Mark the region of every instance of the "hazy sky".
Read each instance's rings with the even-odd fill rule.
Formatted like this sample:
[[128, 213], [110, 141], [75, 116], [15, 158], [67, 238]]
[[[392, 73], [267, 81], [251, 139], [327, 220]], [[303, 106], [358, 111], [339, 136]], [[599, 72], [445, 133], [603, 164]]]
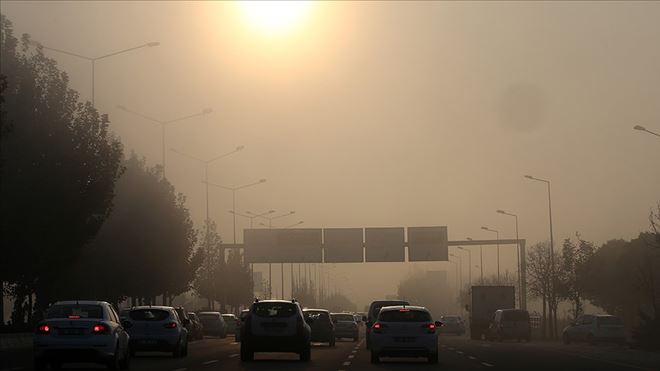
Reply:
[[[660, 138], [631, 129], [636, 123], [660, 132], [660, 2], [522, 2], [316, 3], [294, 29], [274, 36], [257, 29], [234, 3], [188, 2], [1, 2], [1, 10], [14, 24], [17, 35], [25, 32], [44, 45], [94, 57], [151, 41], [161, 41], [160, 47], [139, 50], [97, 62], [96, 107], [110, 115], [112, 128], [121, 138], [127, 153], [133, 150], [153, 164], [160, 162], [161, 144], [159, 127], [115, 108], [117, 104], [165, 120], [213, 107], [213, 114], [171, 125], [167, 133], [167, 146], [200, 157], [212, 157], [244, 144], [246, 149], [211, 166], [211, 181], [235, 187], [266, 177], [267, 183], [237, 192], [238, 211], [296, 210], [295, 217], [280, 219], [277, 227], [303, 220], [306, 227], [350, 227], [448, 225], [450, 240], [495, 237], [479, 229], [483, 225], [500, 230], [503, 238], [514, 237], [513, 219], [494, 213], [500, 208], [520, 215], [520, 235], [531, 244], [548, 238], [547, 192], [544, 184], [523, 179], [523, 173], [551, 180], [556, 243], [577, 231], [597, 244], [613, 238], [631, 238], [648, 228], [648, 210], [660, 200]], [[198, 225], [204, 218], [203, 167], [168, 151], [167, 176], [188, 199], [188, 205]], [[86, 100], [91, 97], [89, 63], [68, 56], [48, 52], [70, 76], [72, 85]], [[211, 189], [211, 216], [219, 223], [224, 240], [231, 241], [231, 192]], [[515, 269], [513, 247], [502, 249], [505, 268]], [[494, 254], [488, 252], [486, 267], [493, 273]], [[355, 266], [344, 268], [350, 283]], [[388, 285], [377, 288], [379, 294], [393, 291]], [[247, 220], [239, 219], [239, 228], [247, 227]], [[400, 276], [388, 274], [393, 285]], [[411, 266], [396, 265], [404, 273]], [[374, 278], [388, 273], [378, 269]]]

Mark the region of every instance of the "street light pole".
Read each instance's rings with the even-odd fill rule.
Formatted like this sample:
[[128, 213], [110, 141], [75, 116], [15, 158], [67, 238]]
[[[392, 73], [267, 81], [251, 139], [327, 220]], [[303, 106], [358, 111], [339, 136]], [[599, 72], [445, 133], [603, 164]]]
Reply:
[[122, 105], [117, 105], [117, 108], [124, 111], [144, 119], [155, 123], [161, 125], [162, 147], [162, 157], [161, 161], [163, 169], [163, 178], [165, 178], [165, 155], [166, 151], [165, 143], [166, 129], [167, 125], [195, 117], [210, 114], [213, 110], [210, 108], [206, 108], [201, 111], [200, 112], [184, 116], [168, 120], [160, 120], [140, 113], [129, 109]]
[[471, 254], [471, 250], [469, 250], [460, 246], [458, 246], [458, 249], [468, 252], [468, 256], [469, 264], [468, 268], [469, 278], [469, 285], [470, 287], [472, 286], [471, 269], [472, 271]]
[[491, 229], [487, 227], [482, 226], [481, 229], [487, 231], [496, 233], [497, 239], [497, 276], [498, 284], [500, 284], [500, 256], [499, 235], [499, 231], [497, 230]]
[[[483, 245], [480, 245], [480, 266], [479, 264], [480, 270], [480, 276], [481, 276], [480, 280], [480, 284], [483, 285], [484, 283], [483, 263]], [[473, 239], [469, 237], [465, 238], [469, 241], [472, 241]]]
[[635, 125], [633, 128], [633, 129], [646, 132], [656, 136], [660, 137], [660, 133], [658, 133], [651, 131], [640, 125]]
[[[521, 264], [521, 252], [519, 240], [518, 221], [518, 215], [516, 214], [510, 213], [503, 210], [496, 210], [497, 213], [505, 215], [514, 217], [515, 219], [516, 242], [517, 260], [517, 264], [519, 292], [519, 305], [521, 309], [526, 309], [526, 304], [523, 300], [522, 288], [521, 269], [522, 265]], [[526, 257], [522, 257], [523, 259]]]
[[456, 301], [457, 307], [459, 310], [460, 312], [460, 298], [459, 283], [457, 262], [450, 260], [447, 261], [455, 265], [456, 279], [455, 277], [456, 295]]
[[95, 65], [96, 61], [120, 54], [139, 49], [147, 47], [155, 47], [161, 44], [158, 42], [151, 42], [147, 43], [134, 47], [114, 52], [100, 56], [96, 57], [90, 57], [67, 51], [55, 48], [47, 47], [40, 43], [35, 41], [31, 41], [30, 44], [34, 45], [40, 48], [79, 58], [85, 60], [89, 61], [91, 64], [91, 73], [92, 77], [91, 81], [92, 91], [91, 93], [92, 97], [92, 106], [95, 107]]

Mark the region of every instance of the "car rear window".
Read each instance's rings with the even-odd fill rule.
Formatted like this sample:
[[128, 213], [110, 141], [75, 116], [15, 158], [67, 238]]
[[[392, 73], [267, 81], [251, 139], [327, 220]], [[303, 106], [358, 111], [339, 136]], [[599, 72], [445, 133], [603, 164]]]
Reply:
[[342, 321], [346, 321], [353, 322], [355, 319], [352, 315], [348, 314], [335, 314], [330, 316], [334, 322]]
[[87, 318], [98, 319], [103, 318], [103, 311], [102, 306], [90, 304], [61, 304], [52, 306], [47, 312], [46, 317], [47, 319], [66, 318]]
[[374, 306], [372, 311], [372, 315], [374, 318], [377, 317], [381, 309], [382, 308], [388, 306], [407, 305], [410, 303], [403, 301], [392, 301], [390, 302], [381, 302], [374, 304], [376, 306]]
[[600, 325], [620, 325], [622, 324], [621, 320], [617, 317], [611, 316], [613, 317], [596, 317], [597, 319], [597, 324]]
[[259, 317], [278, 318], [283, 318], [292, 316], [296, 314], [296, 307], [294, 304], [282, 303], [258, 303], [254, 305], [254, 314]]
[[528, 320], [529, 316], [528, 312], [524, 311], [503, 311], [502, 316], [502, 320], [515, 321], [521, 321]]
[[132, 320], [139, 321], [161, 321], [166, 319], [171, 315], [168, 311], [156, 309], [136, 309], [130, 311], [129, 316]]
[[402, 309], [400, 310], [390, 310], [383, 312], [381, 312], [378, 318], [378, 321], [387, 322], [431, 322], [431, 317], [429, 313], [425, 311]]
[[330, 320], [330, 316], [327, 312], [319, 311], [305, 311], [303, 316], [307, 319], [312, 319], [316, 321], [318, 320], [322, 322], [326, 322]]

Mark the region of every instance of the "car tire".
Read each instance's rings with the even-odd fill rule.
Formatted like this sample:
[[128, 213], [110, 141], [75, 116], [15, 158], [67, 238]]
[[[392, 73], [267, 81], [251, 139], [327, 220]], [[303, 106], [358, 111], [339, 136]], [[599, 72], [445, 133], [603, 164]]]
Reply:
[[433, 353], [431, 353], [428, 357], [428, 363], [433, 364], [437, 364], [438, 362], [439, 357], [437, 352]]
[[184, 342], [186, 343], [184, 344], [181, 356], [183, 357], [187, 357], [188, 355], [188, 342]]
[[305, 362], [309, 362], [311, 359], [311, 345], [309, 345], [301, 352], [300, 353], [300, 361]]
[[129, 370], [130, 368], [130, 354], [128, 350], [127, 350], [124, 355], [124, 357], [119, 363], [119, 369], [124, 370]]
[[372, 364], [376, 364], [380, 363], [380, 357], [378, 353], [372, 350], [371, 353], [371, 362]]
[[182, 352], [183, 348], [181, 342], [178, 342], [174, 350], [172, 352], [172, 357], [175, 358], [179, 358], [182, 356]]
[[250, 362], [254, 360], [254, 351], [247, 346], [243, 343], [241, 344], [240, 353], [240, 360], [243, 362]]
[[44, 360], [37, 358], [35, 358], [33, 363], [35, 371], [42, 371], [46, 369], [46, 363]]

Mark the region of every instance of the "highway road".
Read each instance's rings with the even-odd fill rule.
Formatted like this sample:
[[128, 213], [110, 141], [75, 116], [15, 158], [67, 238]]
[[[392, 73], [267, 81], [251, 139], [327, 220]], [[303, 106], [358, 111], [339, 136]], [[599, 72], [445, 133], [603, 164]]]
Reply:
[[[440, 340], [440, 363], [436, 365], [427, 364], [424, 359], [392, 359], [384, 358], [381, 364], [370, 364], [369, 352], [365, 349], [364, 342], [339, 341], [334, 348], [318, 344], [313, 346], [311, 363], [299, 362], [296, 354], [257, 353], [254, 362], [242, 363], [239, 358], [239, 344], [234, 342], [232, 338], [222, 339], [208, 338], [190, 343], [188, 358], [174, 359], [168, 354], [139, 353], [132, 361], [131, 370], [186, 371], [246, 370], [264, 371], [271, 370], [339, 371], [400, 370], [537, 370], [560, 371], [575, 370], [622, 371], [645, 370], [649, 371], [660, 370], [660, 354], [642, 352], [612, 345], [567, 345], [546, 342], [518, 343], [514, 342], [496, 343], [469, 340], [464, 337], [442, 336]], [[0, 371], [31, 370], [30, 353], [26, 352], [4, 353], [5, 360], [0, 363]], [[64, 369], [104, 369], [99, 365], [64, 365]]]

